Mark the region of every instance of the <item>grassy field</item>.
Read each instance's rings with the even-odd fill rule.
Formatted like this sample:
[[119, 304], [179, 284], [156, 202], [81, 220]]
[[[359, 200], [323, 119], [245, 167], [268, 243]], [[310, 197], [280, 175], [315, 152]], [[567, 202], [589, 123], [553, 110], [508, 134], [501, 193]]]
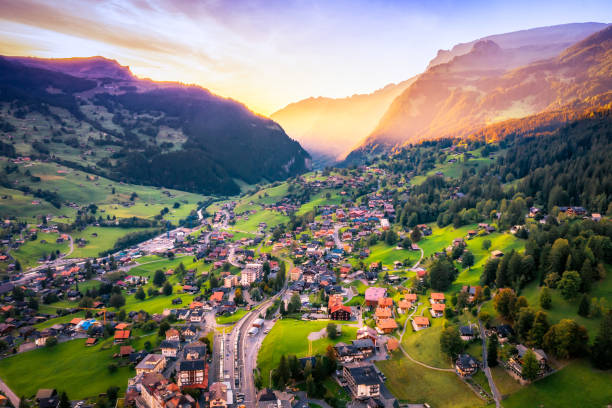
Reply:
[[413, 251], [402, 249], [396, 249], [396, 246], [389, 246], [385, 243], [379, 242], [369, 248], [371, 252], [369, 256], [362, 261], [367, 265], [373, 262], [379, 262], [390, 269], [394, 269], [393, 262], [398, 261], [403, 262], [410, 266], [418, 259], [419, 253]]
[[290, 218], [286, 216], [279, 213], [268, 210], [255, 210], [258, 211], [254, 214], [249, 215], [249, 219], [247, 220], [243, 219], [238, 221], [234, 224], [233, 229], [246, 232], [255, 233], [259, 229], [258, 225], [262, 222], [266, 223], [268, 228], [275, 226], [279, 224], [288, 222]]
[[463, 155], [453, 155], [454, 158], [459, 159], [454, 163], [447, 162], [443, 164], [439, 164], [434, 167], [435, 168], [422, 175], [417, 176], [411, 179], [411, 185], [419, 185], [423, 183], [426, 178], [440, 172], [446, 177], [451, 178], [459, 178], [462, 174], [464, 170], [475, 169], [476, 171], [481, 167], [492, 163], [493, 159], [488, 157], [486, 158], [481, 156], [480, 150], [475, 150], [470, 152], [476, 157], [470, 158], [467, 162], [463, 162]]
[[[74, 340], [59, 344], [52, 348], [42, 348], [29, 352], [19, 354], [0, 360], [0, 376], [17, 395], [29, 397], [34, 395], [39, 388], [54, 388], [58, 390], [66, 390], [71, 399], [78, 399], [95, 396], [106, 391], [111, 386], [116, 386], [124, 390], [129, 377], [135, 375], [134, 371], [127, 367], [120, 367], [116, 372], [111, 374], [107, 367], [112, 360], [112, 354], [118, 351], [119, 346], [106, 347], [112, 344], [112, 338], [92, 347], [84, 347], [85, 339]], [[36, 370], [34, 376], [32, 370]]]
[[74, 258], [97, 257], [101, 252], [109, 250], [113, 248], [117, 240], [129, 233], [150, 230], [146, 228], [128, 228], [96, 227], [92, 226], [71, 234], [75, 241], [80, 238], [86, 240], [87, 244], [83, 247], [78, 247], [75, 242], [73, 253], [69, 257]]
[[216, 317], [216, 320], [217, 324], [222, 325], [232, 324], [236, 322], [242, 318], [248, 312], [244, 309], [240, 308], [233, 314], [228, 316], [220, 316]]
[[457, 376], [454, 372], [443, 372], [431, 370], [418, 365], [403, 357], [396, 351], [393, 359], [375, 362], [387, 378], [386, 386], [400, 401], [412, 403], [429, 403], [432, 407], [441, 408], [447, 407], [462, 408], [483, 406], [484, 402], [473, 393]]
[[[4, 187], [0, 187], [0, 217], [4, 218], [9, 217], [17, 217], [21, 219], [33, 220], [37, 216], [41, 214], [46, 214], [48, 215], [73, 217], [75, 213], [74, 209], [64, 206], [59, 209], [56, 208], [48, 202], [32, 196], [33, 195], [26, 195], [21, 191]], [[0, 157], [0, 166], [4, 167], [5, 160]], [[33, 204], [34, 200], [39, 200], [39, 204]]]
[[[308, 356], [308, 335], [312, 332], [317, 332], [326, 327], [329, 321], [302, 321], [290, 319], [277, 321], [270, 333], [265, 337], [257, 358], [257, 365], [261, 373], [264, 387], [268, 386], [269, 378], [269, 372], [278, 366], [281, 355], [296, 355], [298, 358]], [[341, 336], [335, 340], [331, 340], [326, 337], [312, 342], [312, 351], [314, 355], [319, 354], [324, 354], [328, 345], [334, 344], [338, 342], [348, 342], [355, 339], [356, 333], [356, 328], [343, 326]]]
[[[13, 184], [22, 186], [27, 185], [34, 189], [42, 188], [57, 192], [64, 201], [75, 203], [79, 205], [88, 205], [94, 202], [99, 208], [97, 215], [106, 218], [107, 215], [125, 218], [135, 216], [145, 218], [151, 218], [159, 213], [163, 208], [168, 207], [169, 211], [164, 218], [176, 223], [196, 208], [199, 201], [203, 201], [206, 197], [199, 195], [176, 190], [120, 183], [101, 177], [52, 163], [34, 162], [30, 164], [19, 164], [19, 173], [13, 173], [8, 176], [9, 181]], [[21, 211], [15, 215], [22, 216], [26, 215], [30, 216], [46, 214], [69, 215], [74, 215], [74, 210], [63, 206], [60, 210], [49, 208], [49, 204], [44, 202], [37, 206], [27, 204], [33, 199], [12, 193], [13, 199], [0, 201], [0, 214], [4, 215], [5, 211], [9, 215], [16, 212], [18, 203], [24, 203], [29, 210], [24, 215]], [[33, 182], [30, 177], [24, 175], [27, 170], [34, 176], [40, 177], [41, 182]], [[133, 192], [138, 196], [133, 201], [129, 200]], [[176, 209], [172, 208], [176, 202], [181, 206]], [[3, 159], [0, 163], [0, 167], [4, 168]]]
[[612, 403], [612, 371], [603, 372], [595, 370], [585, 361], [574, 361], [558, 372], [525, 387], [513, 394], [502, 402], [505, 408], [521, 408], [532, 407], [543, 408], [552, 407], [556, 408], [591, 407], [605, 407]]
[[40, 258], [53, 252], [58, 251], [63, 254], [66, 253], [69, 248], [69, 242], [56, 243], [56, 240], [60, 235], [53, 233], [46, 233], [38, 232], [36, 241], [28, 241], [16, 250], [10, 252], [20, 263], [23, 269], [29, 268], [37, 265]]

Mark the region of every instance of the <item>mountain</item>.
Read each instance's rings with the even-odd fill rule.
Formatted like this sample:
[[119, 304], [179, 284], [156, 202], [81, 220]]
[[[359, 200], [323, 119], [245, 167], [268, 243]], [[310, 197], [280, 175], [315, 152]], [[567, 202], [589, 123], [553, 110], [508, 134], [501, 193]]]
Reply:
[[531, 61], [553, 57], [577, 42], [605, 28], [608, 24], [592, 22], [586, 23], [574, 23], [536, 28], [488, 36], [466, 43], [457, 44], [450, 50], [439, 50], [435, 58], [429, 62], [427, 69], [449, 62], [455, 57], [469, 53], [475, 44], [482, 41], [492, 41], [497, 44], [503, 49], [519, 52]]
[[279, 180], [302, 173], [310, 168], [310, 156], [297, 142], [289, 138], [280, 126], [272, 120], [255, 114], [238, 102], [215, 95], [201, 87], [139, 79], [116, 62], [99, 57], [55, 60], [14, 57], [0, 57], [0, 132], [3, 140], [11, 142], [18, 154], [49, 159], [125, 182], [169, 187], [206, 194], [235, 194], [240, 191], [237, 180], [251, 184], [266, 180]]
[[310, 98], [291, 104], [272, 114], [271, 118], [278, 122], [289, 135], [299, 141], [302, 146], [316, 158], [326, 157], [328, 162], [332, 162], [342, 158], [375, 128], [381, 117], [393, 100], [415, 81], [415, 77], [397, 84], [391, 84], [370, 94], [359, 94], [344, 98], [337, 99], [324, 97]]
[[467, 137], [486, 126], [512, 119], [521, 118], [570, 106], [573, 101], [587, 101], [612, 91], [612, 25], [569, 47], [556, 56], [509, 69], [503, 68], [517, 59], [513, 50], [505, 50], [492, 40], [485, 40], [475, 43], [469, 53], [454, 57], [451, 61], [431, 67], [400, 95], [392, 103], [377, 127], [348, 158], [353, 160], [373, 152], [388, 150], [404, 144], [444, 137]]

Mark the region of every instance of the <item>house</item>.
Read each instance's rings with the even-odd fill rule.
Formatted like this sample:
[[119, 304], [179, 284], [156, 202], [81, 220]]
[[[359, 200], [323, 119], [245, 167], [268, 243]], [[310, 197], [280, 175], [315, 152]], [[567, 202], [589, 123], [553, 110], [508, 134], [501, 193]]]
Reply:
[[299, 267], [295, 267], [291, 269], [290, 274], [290, 279], [291, 281], [295, 281], [300, 280], [300, 279], [302, 275], [302, 269]]
[[343, 376], [354, 399], [366, 399], [380, 396], [381, 379], [373, 364], [369, 363], [357, 363], [355, 364], [348, 364], [343, 367]]
[[[523, 358], [526, 352], [530, 349], [522, 344], [519, 344], [516, 346], [517, 354], [511, 357], [508, 362], [508, 367], [515, 373], [522, 377]], [[548, 367], [548, 358], [544, 351], [540, 349], [531, 349], [532, 350], [539, 364], [539, 368], [538, 375], [541, 375], [547, 371]]]
[[219, 382], [214, 382], [209, 388], [209, 408], [226, 408], [233, 403], [232, 393], [227, 383]]
[[433, 303], [431, 306], [430, 312], [432, 317], [436, 318], [443, 317], [445, 308], [445, 304], [441, 303]]
[[128, 345], [129, 346], [120, 346], [119, 356], [122, 357], [129, 357], [134, 351], [133, 347]]
[[351, 342], [353, 347], [354, 347], [360, 352], [364, 355], [365, 359], [366, 358], [375, 353], [375, 345], [373, 341], [371, 339], [367, 338], [368, 339], [362, 339], [354, 340]]
[[183, 354], [185, 360], [191, 360], [204, 359], [206, 355], [206, 346], [204, 343], [197, 341], [184, 345]]
[[379, 319], [376, 324], [376, 326], [377, 330], [381, 333], [388, 334], [392, 332], [396, 329], [398, 328], [397, 322], [394, 319], [390, 318], [386, 318], [384, 319]]
[[510, 339], [514, 334], [514, 331], [510, 325], [504, 324], [505, 325], [500, 325], [494, 328], [493, 330], [497, 335], [500, 343], [504, 343]]
[[189, 316], [189, 321], [193, 323], [201, 323], [204, 315], [204, 313], [202, 309], [198, 309], [192, 311]]
[[413, 305], [412, 302], [408, 301], [404, 299], [400, 299], [398, 303], [398, 310], [401, 314], [405, 313], [412, 308]]
[[331, 308], [329, 313], [330, 319], [335, 320], [341, 320], [346, 321], [351, 319], [351, 308], [348, 306], [340, 305], [336, 305]]
[[405, 300], [409, 301], [407, 302], [415, 303], [417, 300], [417, 294], [413, 293], [406, 293], [404, 296]]
[[180, 341], [180, 335], [178, 330], [173, 328], [170, 329], [165, 332], [165, 334], [166, 340], [179, 341]]
[[178, 340], [163, 340], [160, 344], [161, 351], [163, 356], [169, 358], [176, 358], [177, 355], [180, 348], [180, 344]]
[[467, 325], [469, 326], [460, 326], [459, 328], [460, 336], [463, 341], [470, 341], [475, 338], [475, 333], [472, 325]]
[[413, 328], [416, 332], [417, 331], [430, 327], [430, 322], [428, 318], [423, 316], [415, 316], [412, 321]]
[[455, 369], [458, 375], [462, 377], [470, 376], [476, 373], [478, 369], [478, 363], [473, 357], [468, 354], [460, 354], [457, 359], [455, 363]]
[[136, 367], [136, 374], [157, 373], [161, 373], [166, 366], [166, 359], [163, 355], [159, 354], [148, 354]]
[[98, 339], [94, 337], [90, 337], [89, 339], [88, 337], [85, 343], [86, 346], [92, 346], [96, 344], [98, 340]]
[[36, 394], [35, 399], [38, 404], [39, 408], [57, 408], [59, 405], [59, 397], [55, 389], [39, 389]]
[[338, 342], [333, 348], [334, 353], [336, 360], [342, 363], [346, 363], [363, 360], [364, 356], [362, 352], [355, 347], [342, 342]]
[[225, 277], [224, 278], [224, 287], [226, 288], [230, 288], [234, 287], [238, 285], [238, 277], [235, 275], [229, 275]]
[[126, 342], [130, 337], [130, 330], [116, 330], [114, 334], [114, 343], [117, 344]]
[[504, 253], [503, 252], [498, 250], [495, 250], [491, 252], [491, 258], [499, 258], [503, 257]]
[[378, 303], [378, 307], [381, 308], [392, 308], [393, 304], [393, 300], [391, 298], [385, 297], [381, 297], [383, 298], [379, 298]]
[[445, 303], [445, 297], [443, 293], [439, 293], [433, 292], [430, 296], [430, 302], [433, 306], [434, 303]]
[[382, 319], [387, 319], [392, 317], [392, 314], [391, 309], [378, 307], [375, 311], [375, 317], [377, 320]]
[[377, 306], [380, 298], [384, 298], [387, 292], [386, 288], [374, 287], [368, 287], [365, 292], [365, 299], [366, 305], [371, 307], [373, 306]]
[[198, 330], [195, 326], [189, 325], [183, 328], [181, 333], [184, 339], [194, 339], [197, 334]]
[[223, 299], [224, 295], [224, 292], [218, 291], [216, 291], [211, 295], [210, 300], [212, 302], [220, 303]]
[[175, 384], [170, 382], [164, 377], [157, 373], [149, 373], [142, 378], [140, 389], [140, 395], [142, 402], [135, 404], [140, 407], [153, 408], [199, 408], [199, 403], [190, 395], [181, 393], [179, 387]]
[[279, 391], [273, 391], [266, 388], [257, 393], [255, 408], [291, 408], [293, 405], [294, 398], [293, 394], [288, 393]]
[[372, 328], [368, 326], [363, 326], [357, 330], [356, 337], [358, 340], [365, 339], [369, 339], [374, 343], [372, 344], [376, 345], [378, 338], [378, 334], [375, 329]]
[[204, 359], [196, 359], [194, 360], [184, 360], [179, 363], [177, 377], [177, 382], [180, 388], [195, 388], [206, 389], [208, 384], [208, 368]]

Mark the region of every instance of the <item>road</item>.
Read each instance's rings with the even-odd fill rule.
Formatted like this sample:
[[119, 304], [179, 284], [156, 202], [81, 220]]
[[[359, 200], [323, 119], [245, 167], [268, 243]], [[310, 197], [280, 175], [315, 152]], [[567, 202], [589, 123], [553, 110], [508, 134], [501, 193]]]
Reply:
[[2, 391], [7, 397], [11, 402], [14, 407], [19, 407], [20, 405], [20, 398], [18, 398], [16, 394], [0, 379], [0, 391]]
[[333, 237], [335, 244], [338, 249], [343, 249], [343, 245], [341, 240], [340, 239], [339, 235], [339, 231], [344, 225], [345, 224], [337, 223], [335, 225], [334, 223], [334, 228]]
[[[482, 343], [483, 353], [482, 351], [483, 361], [483, 370], [488, 380], [489, 386], [493, 395], [495, 402], [497, 408], [501, 408], [501, 395], [494, 382], [487, 360], [487, 355], [486, 338], [484, 328], [480, 320], [478, 320], [480, 335]], [[480, 311], [480, 307], [479, 305], [478, 311]]]

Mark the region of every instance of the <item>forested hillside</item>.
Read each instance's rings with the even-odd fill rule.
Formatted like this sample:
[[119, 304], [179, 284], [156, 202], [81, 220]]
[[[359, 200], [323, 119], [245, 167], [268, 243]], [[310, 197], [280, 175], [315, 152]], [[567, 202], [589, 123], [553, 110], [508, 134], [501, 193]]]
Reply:
[[[73, 65], [65, 61], [25, 60], [29, 66], [2, 57], [0, 64], [1, 131], [6, 144], [15, 148], [15, 154], [54, 159], [64, 164], [125, 182], [170, 187], [207, 194], [235, 194], [240, 191], [235, 179], [251, 184], [266, 180], [277, 180], [301, 173], [310, 167], [310, 157], [297, 142], [290, 139], [276, 123], [269, 119], [255, 115], [240, 103], [219, 97], [199, 87], [139, 80], [130, 76], [114, 62], [98, 58], [91, 59], [91, 68], [83, 58]], [[2, 150], [13, 153], [9, 146]], [[42, 69], [52, 67], [58, 65], [56, 70]], [[65, 74], [62, 70], [82, 77]]]

